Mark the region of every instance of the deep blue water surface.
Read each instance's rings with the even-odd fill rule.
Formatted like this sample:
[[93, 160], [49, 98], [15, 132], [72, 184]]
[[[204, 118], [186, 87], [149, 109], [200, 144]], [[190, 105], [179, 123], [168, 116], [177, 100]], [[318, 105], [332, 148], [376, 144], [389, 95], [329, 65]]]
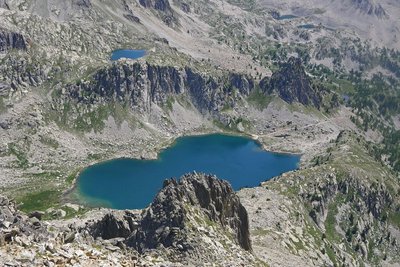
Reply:
[[259, 144], [251, 139], [243, 137], [215, 134], [200, 136], [184, 137], [177, 139], [174, 145], [162, 151], [157, 160], [116, 159], [91, 166], [83, 171], [78, 179], [77, 188], [80, 197], [89, 205], [104, 206], [120, 209], [127, 209], [144, 208], [149, 204], [162, 186], [164, 179], [173, 177], [178, 178], [184, 174], [192, 171], [216, 174], [219, 178], [228, 180], [236, 190], [248, 186], [257, 186], [261, 182], [288, 171], [296, 169], [300, 158], [299, 156], [273, 153], [262, 150]]
[[138, 50], [120, 49], [122, 50], [117, 50], [113, 51], [111, 56], [111, 60], [114, 61], [118, 60], [122, 58], [137, 59], [142, 57], [146, 55], [146, 51], [144, 50]]

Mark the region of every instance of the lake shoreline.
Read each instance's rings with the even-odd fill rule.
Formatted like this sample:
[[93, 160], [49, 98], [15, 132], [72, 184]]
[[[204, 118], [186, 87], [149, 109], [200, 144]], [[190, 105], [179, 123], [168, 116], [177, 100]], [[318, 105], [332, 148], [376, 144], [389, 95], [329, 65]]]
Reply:
[[[145, 164], [156, 164], [157, 167], [163, 164], [159, 162], [162, 157], [163, 153], [173, 153], [170, 151], [174, 151], [176, 144], [179, 140], [189, 147], [185, 147], [184, 150], [191, 149], [191, 147], [198, 142], [206, 142], [203, 140], [200, 141], [194, 140], [189, 141], [185, 138], [197, 137], [212, 138], [209, 140], [215, 140], [211, 142], [211, 144], [215, 144], [213, 142], [217, 142], [219, 150], [225, 145], [222, 144], [227, 141], [229, 145], [235, 145], [231, 148], [227, 147], [222, 150], [224, 154], [219, 155], [218, 150], [210, 154], [211, 157], [216, 157], [216, 161], [220, 160], [220, 156], [227, 154], [229, 159], [229, 157], [238, 157], [233, 153], [229, 152], [229, 149], [234, 149], [235, 146], [240, 144], [244, 145], [248, 142], [253, 143], [253, 145], [257, 147], [266, 154], [259, 154], [259, 156], [264, 157], [271, 158], [268, 160], [264, 158], [268, 162], [272, 160], [272, 162], [264, 164], [272, 164], [267, 169], [263, 167], [255, 165], [251, 168], [252, 164], [260, 164], [258, 163], [246, 162], [246, 160], [250, 161], [253, 156], [244, 156], [240, 158], [239, 163], [235, 163], [231, 161], [227, 160], [227, 169], [213, 166], [214, 162], [213, 161], [211, 165], [205, 162], [200, 164], [207, 164], [202, 167], [196, 165], [198, 161], [194, 159], [198, 156], [198, 151], [192, 155], [196, 167], [189, 167], [193, 164], [189, 156], [188, 160], [191, 162], [183, 166], [188, 170], [178, 170], [181, 168], [180, 164], [176, 165], [176, 161], [172, 161], [170, 166], [178, 166], [177, 170], [173, 168], [167, 171], [166, 172], [164, 179], [171, 177], [180, 178], [184, 173], [188, 173], [195, 170], [197, 172], [216, 174], [219, 178], [224, 179], [229, 181], [236, 190], [243, 187], [255, 187], [259, 185], [262, 181], [268, 180], [285, 172], [290, 171], [297, 170], [299, 162], [300, 162], [301, 154], [295, 153], [278, 152], [272, 151], [267, 150], [265, 145], [259, 140], [257, 135], [253, 135], [245, 133], [230, 132], [220, 131], [207, 131], [199, 133], [194, 133], [180, 135], [176, 137], [171, 137], [164, 140], [160, 142], [161, 146], [157, 149], [156, 153], [157, 157], [146, 157], [142, 156], [138, 157], [123, 157], [110, 157], [107, 159], [100, 159], [94, 161], [86, 167], [81, 169], [77, 174], [74, 179], [71, 187], [66, 190], [63, 195], [66, 198], [75, 202], [82, 205], [89, 206], [94, 206], [90, 203], [85, 203], [85, 197], [80, 198], [79, 195], [84, 195], [84, 192], [77, 192], [80, 180], [79, 180], [84, 172], [94, 168], [98, 165], [97, 168], [104, 168], [104, 166], [111, 163], [112, 160], [118, 162], [112, 164], [128, 164], [123, 162], [126, 160], [132, 160], [134, 164], [138, 164], [138, 166]], [[239, 174], [240, 171], [233, 173], [235, 174], [224, 173], [228, 170], [233, 169], [237, 166], [241, 165], [243, 161], [250, 169], [246, 170], [243, 174]], [[148, 182], [153, 184], [149, 187], [148, 185], [143, 188], [152, 188], [157, 187], [159, 183], [155, 183], [162, 175], [157, 170], [154, 174], [156, 178], [155, 178], [154, 182]], [[89, 193], [89, 198], [99, 199], [102, 203], [103, 198], [111, 203], [113, 202], [109, 199], [100, 197], [97, 195], [92, 193], [91, 196]], [[140, 174], [140, 167], [134, 167], [139, 169], [138, 175], [144, 177], [149, 174], [146, 171], [146, 174]], [[235, 138], [222, 141], [218, 138], [224, 138], [224, 136], [229, 137]], [[289, 158], [277, 158], [273, 156], [289, 156]], [[99, 181], [107, 184], [108, 182], [101, 178]], [[171, 172], [174, 173], [176, 170], [179, 174], [171, 174]], [[257, 174], [256, 178], [250, 175], [253, 173], [253, 175]], [[248, 177], [244, 180], [240, 178], [240, 177]], [[185, 159], [188, 157], [184, 156], [180, 159]], [[275, 161], [280, 162], [279, 164], [273, 163]], [[130, 185], [133, 189], [137, 186]], [[93, 188], [89, 190], [101, 190]], [[137, 209], [139, 207], [133, 207], [133, 209]], [[290, 159], [291, 155], [295, 158]], [[229, 167], [230, 164], [234, 164], [233, 166]], [[240, 175], [239, 179], [235, 176]], [[206, 150], [208, 152], [201, 152], [204, 153], [211, 153]], [[218, 168], [212, 171], [212, 168]], [[112, 195], [111, 190], [108, 193]], [[135, 200], [134, 203], [140, 203]], [[215, 141], [216, 137], [219, 141]], [[133, 200], [127, 202], [132, 203]], [[221, 162], [220, 164], [226, 165]], [[192, 142], [192, 144], [186, 142]], [[189, 151], [184, 153], [190, 153]], [[248, 151], [243, 153], [249, 153]], [[180, 162], [179, 158], [177, 162]], [[285, 163], [286, 160], [289, 163]], [[261, 172], [258, 175], [257, 172]], [[139, 183], [143, 183], [141, 180]], [[90, 181], [89, 184], [93, 184]], [[115, 187], [115, 185], [111, 187], [108, 188]], [[228, 142], [233, 142], [232, 144]], [[238, 144], [234, 142], [239, 142]], [[99, 205], [102, 207], [104, 205]], [[114, 204], [111, 206], [115, 206]]]

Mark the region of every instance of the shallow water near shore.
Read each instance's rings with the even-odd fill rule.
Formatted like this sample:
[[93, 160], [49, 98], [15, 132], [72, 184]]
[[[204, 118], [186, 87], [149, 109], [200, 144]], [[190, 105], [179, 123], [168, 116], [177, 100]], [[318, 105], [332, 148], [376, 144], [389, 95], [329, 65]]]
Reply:
[[267, 152], [261, 148], [260, 144], [250, 138], [217, 134], [194, 136], [178, 138], [172, 146], [162, 151], [157, 160], [116, 159], [96, 164], [87, 168], [79, 175], [76, 189], [79, 196], [86, 204], [94, 206], [105, 206], [117, 209], [141, 209], [149, 205], [157, 193], [162, 187], [163, 181], [167, 178], [178, 178], [184, 174], [193, 171], [216, 175], [221, 179], [228, 180], [236, 191], [244, 187], [253, 187], [258, 185], [262, 182], [280, 174], [297, 168], [301, 156]]

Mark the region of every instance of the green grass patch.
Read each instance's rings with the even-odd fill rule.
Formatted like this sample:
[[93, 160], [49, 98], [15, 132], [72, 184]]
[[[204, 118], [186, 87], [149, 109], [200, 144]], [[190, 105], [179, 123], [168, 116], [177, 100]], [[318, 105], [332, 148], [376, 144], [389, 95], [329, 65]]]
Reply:
[[330, 246], [329, 244], [325, 244], [325, 251], [329, 258], [332, 262], [334, 266], [340, 266], [337, 264], [335, 252], [334, 251]]
[[29, 162], [26, 155], [16, 144], [12, 143], [10, 143], [8, 147], [9, 153], [13, 155], [17, 158], [17, 163], [18, 167], [25, 169], [28, 167], [29, 163]]
[[328, 212], [327, 217], [325, 222], [326, 234], [327, 238], [330, 240], [334, 240], [339, 241], [339, 237], [338, 234], [335, 229], [336, 221], [335, 215], [339, 212], [337, 206], [342, 202], [340, 198], [336, 197], [329, 205], [328, 208]]
[[69, 175], [67, 177], [66, 181], [68, 185], [72, 185], [75, 179], [81, 170], [82, 169], [78, 169], [76, 170]]
[[59, 143], [56, 140], [49, 137], [43, 136], [41, 136], [39, 140], [40, 140], [40, 142], [52, 148], [57, 149], [59, 147]]
[[265, 95], [262, 91], [258, 89], [259, 90], [255, 90], [252, 92], [250, 94], [247, 98], [247, 101], [252, 105], [258, 109], [262, 110], [266, 108], [272, 100], [272, 97], [270, 96]]
[[23, 204], [19, 207], [22, 211], [26, 212], [30, 212], [36, 210], [44, 211], [49, 208], [53, 207], [59, 204], [59, 201], [61, 196], [61, 192], [53, 190], [44, 190], [46, 191], [37, 192], [24, 196], [21, 198], [17, 199], [18, 203], [22, 203]]
[[389, 214], [388, 219], [389, 217], [389, 222], [394, 225], [399, 229], [400, 229], [400, 212], [393, 212]]
[[173, 110], [173, 104], [175, 103], [175, 99], [171, 96], [170, 95], [167, 99], [166, 103], [165, 104], [165, 105], [168, 110], [168, 111], [172, 112]]
[[4, 104], [4, 100], [3, 97], [0, 97], [0, 114], [1, 114], [7, 111], [7, 108], [5, 102]]
[[261, 228], [257, 227], [259, 228], [254, 229], [251, 233], [252, 236], [265, 236], [269, 234], [270, 232], [269, 230]]

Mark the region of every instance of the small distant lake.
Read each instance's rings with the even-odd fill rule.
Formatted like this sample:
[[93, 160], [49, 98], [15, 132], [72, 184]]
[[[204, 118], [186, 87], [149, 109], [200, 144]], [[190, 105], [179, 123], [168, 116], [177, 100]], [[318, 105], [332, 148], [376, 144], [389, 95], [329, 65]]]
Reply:
[[297, 16], [288, 14], [286, 15], [282, 15], [277, 18], [279, 20], [285, 20], [298, 18]]
[[312, 29], [316, 28], [316, 26], [312, 24], [303, 24], [305, 25], [301, 25], [297, 26], [298, 28], [305, 29]]
[[138, 50], [120, 49], [122, 50], [117, 50], [113, 51], [111, 56], [111, 60], [114, 61], [121, 59], [121, 58], [136, 59], [140, 58], [146, 55], [146, 51], [144, 50]]
[[93, 165], [84, 170], [78, 178], [76, 190], [80, 199], [88, 205], [97, 206], [103, 206], [118, 209], [141, 209], [149, 205], [162, 186], [164, 180], [173, 177], [178, 178], [185, 174], [193, 171], [216, 175], [221, 179], [228, 180], [236, 191], [244, 187], [253, 187], [273, 177], [285, 172], [297, 169], [300, 156], [267, 152], [261, 148], [260, 144], [250, 138], [226, 135], [213, 134], [211, 135], [184, 137], [177, 139], [173, 145], [160, 153], [158, 160], [117, 159]]

